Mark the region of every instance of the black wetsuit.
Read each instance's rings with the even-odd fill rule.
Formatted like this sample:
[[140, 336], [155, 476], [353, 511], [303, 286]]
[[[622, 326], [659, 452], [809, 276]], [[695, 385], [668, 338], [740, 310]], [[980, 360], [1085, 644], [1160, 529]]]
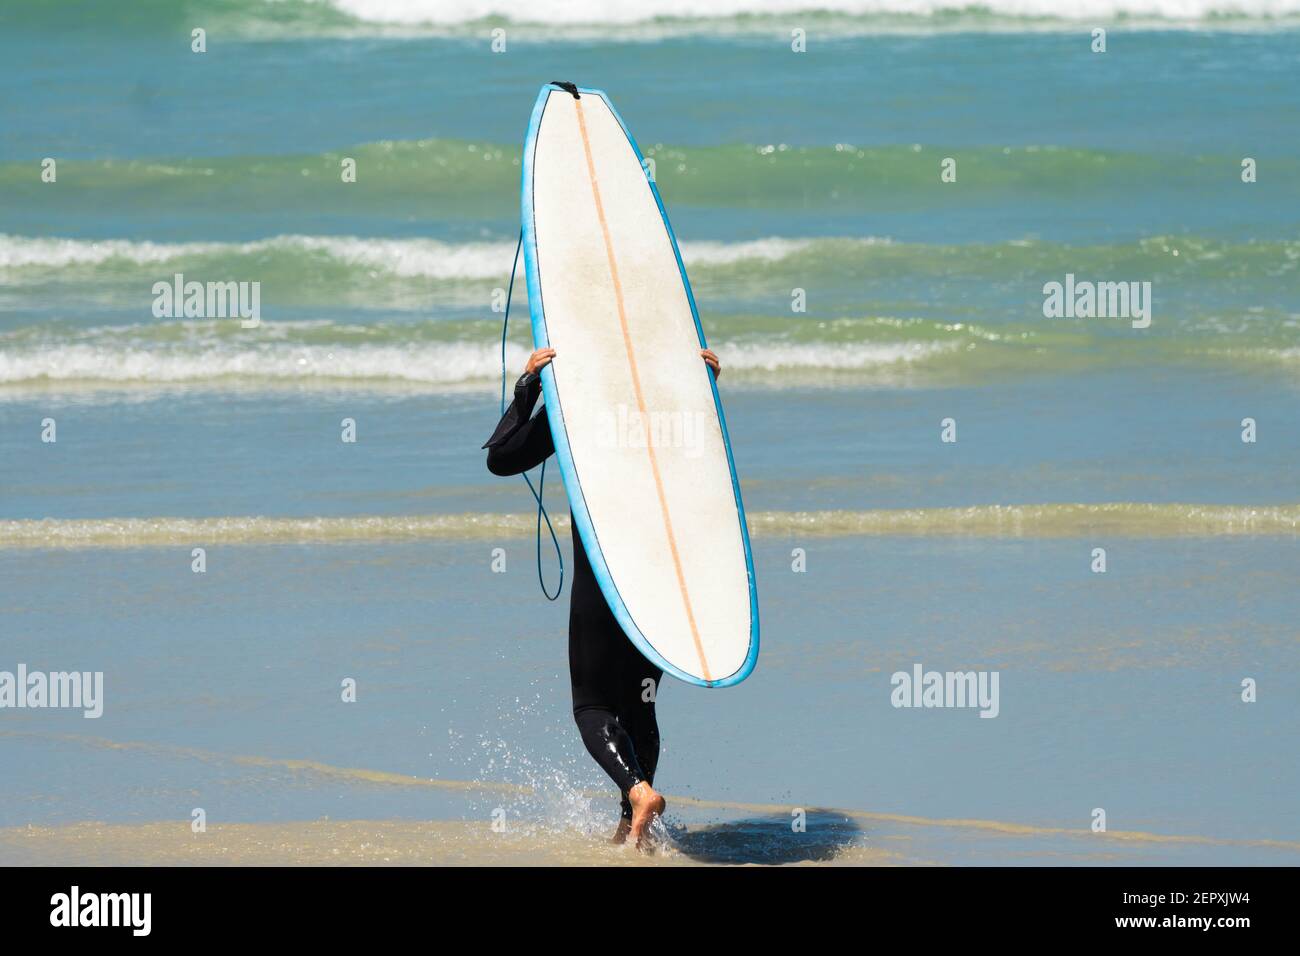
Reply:
[[[663, 671], [644, 658], [622, 631], [600, 591], [575, 526], [572, 534], [574, 559], [569, 626], [569, 661], [574, 717], [587, 750], [621, 790], [623, 816], [632, 817], [626, 792], [641, 781], [652, 783], [659, 755], [659, 737], [654, 701]], [[529, 372], [517, 381], [514, 400], [486, 444], [488, 469], [495, 475], [517, 475], [538, 465], [555, 451], [545, 407], [530, 418], [540, 393], [540, 377]]]

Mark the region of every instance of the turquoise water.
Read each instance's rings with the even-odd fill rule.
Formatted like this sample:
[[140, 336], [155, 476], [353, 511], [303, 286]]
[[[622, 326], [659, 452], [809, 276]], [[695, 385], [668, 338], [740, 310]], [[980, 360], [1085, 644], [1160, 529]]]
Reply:
[[[228, 758], [270, 758], [436, 779], [531, 783], [544, 795], [518, 812], [568, 819], [564, 794], [602, 785], [570, 726], [564, 670], [565, 607], [537, 595], [527, 489], [486, 475], [478, 448], [496, 420], [501, 315], [491, 305], [508, 278], [517, 228], [520, 143], [538, 85], [554, 77], [605, 88], [653, 161], [713, 347], [756, 544], [764, 645], [755, 677], [725, 693], [665, 687], [663, 787], [706, 800], [820, 806], [1086, 829], [1093, 807], [1107, 807], [1113, 828], [1238, 840], [1300, 841], [1295, 760], [1300, 440], [1300, 6], [1250, 5], [1089, 3], [1075, 21], [1028, 4], [829, 3], [830, 12], [784, 14], [740, 2], [711, 19], [641, 19], [632, 6], [603, 5], [603, 20], [530, 5], [532, 23], [490, 3], [470, 20], [441, 2], [219, 0], [119, 5], [50, 0], [0, 9], [0, 487], [0, 668], [105, 670], [106, 716], [0, 710], [0, 825], [185, 818], [199, 795], [229, 819], [482, 818], [486, 798], [325, 777], [292, 766], [232, 772]], [[889, 675], [915, 664], [1000, 671], [1001, 715], [891, 708]], [[262, 322], [153, 316], [154, 282], [186, 279], [261, 282]], [[1066, 278], [1152, 283], [1150, 328], [1122, 318], [1045, 318], [1043, 285]], [[1206, 862], [1287, 862], [1227, 843], [1194, 851]], [[978, 856], [935, 840], [937, 860], [1016, 862], [1014, 847]], [[520, 368], [529, 342], [522, 317], [510, 335], [508, 364]], [[337, 702], [342, 676], [362, 681], [357, 705]], [[209, 548], [207, 575], [190, 573], [190, 548]], [[1105, 55], [1088, 49], [1095, 25], [1111, 27]], [[208, 53], [189, 52], [191, 27], [208, 29]], [[489, 573], [491, 548], [507, 549], [509, 572]], [[1238, 700], [1245, 677], [1260, 679], [1258, 703]], [[1093, 547], [1108, 549], [1107, 574], [1090, 573]], [[809, 30], [808, 53], [789, 51], [795, 26]], [[792, 548], [808, 550], [808, 573], [790, 572]], [[504, 27], [508, 52], [490, 53], [488, 32]], [[342, 419], [357, 421], [358, 442], [339, 441]], [[57, 159], [57, 183], [40, 181], [43, 158]], [[357, 182], [340, 182], [342, 159], [357, 160]], [[1241, 182], [1242, 158], [1257, 161], [1258, 181]], [[956, 182], [939, 181], [944, 158], [957, 160]]]

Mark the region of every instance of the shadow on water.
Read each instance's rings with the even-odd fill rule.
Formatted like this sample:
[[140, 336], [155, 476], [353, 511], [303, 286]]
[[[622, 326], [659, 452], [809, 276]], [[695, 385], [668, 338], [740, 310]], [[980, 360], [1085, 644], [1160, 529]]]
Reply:
[[671, 843], [677, 851], [698, 862], [721, 864], [754, 864], [771, 865], [831, 861], [848, 847], [859, 843], [864, 832], [857, 823], [834, 812], [809, 809], [806, 818], [806, 828], [801, 832], [792, 829], [792, 817], [780, 814], [705, 825], [689, 829], [669, 824]]

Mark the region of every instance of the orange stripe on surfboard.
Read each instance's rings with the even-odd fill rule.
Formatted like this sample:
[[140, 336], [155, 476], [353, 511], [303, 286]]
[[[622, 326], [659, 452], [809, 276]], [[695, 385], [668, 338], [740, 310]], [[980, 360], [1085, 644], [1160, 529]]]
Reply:
[[[637, 404], [643, 420], [649, 421], [649, 413], [641, 385], [635, 353], [631, 338], [621, 284], [610, 232], [604, 210], [586, 126], [581, 99], [573, 99], [596, 210], [601, 230], [617, 303], [617, 309]], [[646, 447], [678, 584], [704, 680], [712, 681], [685, 579], [653, 442], [647, 442]]]

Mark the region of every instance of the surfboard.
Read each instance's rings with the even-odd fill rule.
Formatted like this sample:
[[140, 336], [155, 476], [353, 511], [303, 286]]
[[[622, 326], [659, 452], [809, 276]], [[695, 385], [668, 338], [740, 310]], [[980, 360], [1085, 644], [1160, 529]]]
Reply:
[[527, 132], [522, 167], [523, 250], [534, 346], [556, 348], [556, 357], [541, 373], [543, 396], [573, 519], [601, 590], [622, 630], [646, 658], [680, 680], [707, 687], [734, 686], [753, 671], [759, 648], [759, 617], [752, 554], [729, 437], [714, 375], [698, 354], [707, 344], [678, 246], [648, 164], [604, 91], [547, 84], [538, 95]]

